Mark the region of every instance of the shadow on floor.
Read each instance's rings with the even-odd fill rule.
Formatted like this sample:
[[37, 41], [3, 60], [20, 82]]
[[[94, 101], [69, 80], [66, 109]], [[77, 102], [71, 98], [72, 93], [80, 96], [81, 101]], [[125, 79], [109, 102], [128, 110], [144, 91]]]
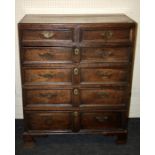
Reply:
[[130, 119], [129, 122], [129, 127], [128, 140], [127, 144], [123, 145], [116, 145], [115, 142], [115, 138], [113, 137], [107, 137], [100, 135], [54, 135], [46, 137], [41, 137], [36, 139], [37, 143], [38, 144], [34, 147], [29, 149], [23, 147], [22, 135], [23, 129], [23, 120], [16, 120], [15, 124], [16, 128], [16, 145], [15, 147], [16, 151], [16, 155], [140, 155], [140, 119], [136, 118], [137, 119]]

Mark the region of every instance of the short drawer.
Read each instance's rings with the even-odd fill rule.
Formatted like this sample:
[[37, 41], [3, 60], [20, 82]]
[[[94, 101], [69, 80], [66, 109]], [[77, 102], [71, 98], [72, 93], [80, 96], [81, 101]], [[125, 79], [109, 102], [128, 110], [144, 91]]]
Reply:
[[71, 62], [72, 58], [72, 48], [62, 47], [45, 47], [47, 48], [43, 47], [28, 47], [26, 48], [22, 48], [22, 53], [21, 51], [22, 57], [23, 64], [24, 63], [56, 63]]
[[128, 80], [128, 73], [127, 69], [121, 68], [113, 68], [109, 69], [105, 68], [81, 68], [81, 82], [84, 84], [90, 83], [94, 84], [101, 83], [108, 83], [123, 82], [127, 82]]
[[33, 89], [27, 90], [28, 89], [24, 90], [24, 98], [26, 103], [24, 104], [27, 106], [53, 106], [57, 105], [61, 106], [63, 105], [65, 106], [70, 105], [71, 107], [72, 101], [72, 93], [71, 89], [57, 89], [47, 90], [41, 89], [37, 90]]
[[102, 112], [94, 112], [90, 111], [92, 112], [82, 112], [81, 115], [81, 129], [86, 130], [95, 130], [116, 129], [122, 128], [122, 112], [104, 112], [106, 111]]
[[57, 131], [61, 130], [63, 131], [67, 130], [71, 130], [72, 123], [71, 118], [71, 113], [69, 112], [59, 112], [61, 111], [55, 112], [33, 112], [27, 111], [29, 112], [25, 112], [25, 116], [28, 128], [28, 130], [39, 130], [43, 132], [43, 130], [49, 130], [53, 131], [57, 130]]
[[81, 89], [80, 92], [81, 102], [82, 106], [95, 105], [93, 106], [104, 105], [124, 105], [127, 101], [128, 94], [127, 93], [127, 88], [120, 88], [116, 87], [118, 88], [107, 88], [99, 89], [95, 88], [85, 89]]
[[68, 41], [72, 42], [73, 40], [73, 30], [71, 29], [58, 29], [60, 30], [55, 29], [51, 30], [46, 30], [47, 29], [43, 30], [23, 30], [22, 35], [22, 42], [46, 42], [61, 41]]
[[30, 83], [48, 83], [46, 82], [54, 84], [59, 83], [71, 83], [72, 81], [72, 70], [70, 69], [58, 69], [52, 68], [48, 69], [42, 68], [36, 69], [38, 68], [26, 68], [28, 69], [24, 69], [24, 82], [27, 83], [27, 82]]
[[130, 48], [128, 47], [102, 47], [104, 48], [100, 47], [86, 47], [84, 48], [85, 47], [81, 48], [81, 61], [86, 63], [93, 62], [129, 62], [130, 58]]
[[103, 28], [97, 29], [93, 29], [89, 28], [91, 29], [85, 29], [80, 32], [82, 32], [81, 35], [81, 41], [95, 41], [110, 42], [130, 42], [131, 38], [130, 40], [130, 29], [119, 29], [113, 28], [109, 29]]

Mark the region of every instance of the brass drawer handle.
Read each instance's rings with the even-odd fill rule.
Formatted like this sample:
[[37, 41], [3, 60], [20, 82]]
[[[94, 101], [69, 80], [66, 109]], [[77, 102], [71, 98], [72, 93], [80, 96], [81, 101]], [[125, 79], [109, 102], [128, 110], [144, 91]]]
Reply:
[[80, 50], [77, 48], [74, 49], [74, 54], [77, 55], [79, 55]]
[[42, 94], [40, 92], [39, 97], [47, 98], [50, 99], [56, 97], [58, 95], [56, 93], [52, 93]]
[[40, 34], [42, 34], [44, 38], [48, 39], [53, 37], [54, 35], [54, 33], [53, 32], [45, 31]]
[[101, 36], [105, 38], [106, 36], [106, 31], [103, 31], [101, 34]]
[[47, 119], [43, 122], [47, 125], [52, 125], [53, 122], [52, 119]]
[[39, 54], [39, 55], [41, 58], [49, 60], [53, 59], [53, 55], [49, 53], [45, 53], [43, 54]]
[[103, 31], [101, 34], [101, 36], [105, 39], [109, 39], [113, 36], [113, 32], [109, 31]]
[[98, 92], [97, 94], [101, 97], [108, 97], [110, 95], [106, 92]]
[[78, 75], [79, 73], [79, 69], [78, 68], [74, 68], [74, 75]]
[[95, 117], [95, 119], [99, 122], [104, 122], [110, 119], [109, 118], [108, 116], [104, 116], [102, 117]]
[[79, 90], [78, 89], [74, 89], [73, 91], [74, 95], [78, 95], [79, 94]]
[[110, 78], [112, 75], [112, 73], [107, 72], [103, 72], [97, 71], [96, 75], [97, 73], [97, 75], [102, 77], [103, 78]]
[[109, 31], [107, 31], [107, 39], [109, 39], [113, 36], [113, 32]]
[[101, 51], [100, 54], [101, 57], [107, 57], [112, 55], [112, 52], [108, 51]]
[[39, 74], [40, 77], [47, 78], [49, 79], [54, 77], [54, 74], [50, 73], [46, 73], [48, 74]]

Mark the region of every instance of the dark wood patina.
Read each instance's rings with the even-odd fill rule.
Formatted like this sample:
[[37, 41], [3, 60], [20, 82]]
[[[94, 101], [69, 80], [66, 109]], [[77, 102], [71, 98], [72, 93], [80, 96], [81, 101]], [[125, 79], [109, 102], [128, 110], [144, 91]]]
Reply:
[[125, 15], [119, 15], [77, 15], [73, 16], [53, 15], [26, 15], [19, 24], [19, 34], [20, 52], [21, 68], [23, 99], [23, 106], [25, 129], [23, 136], [25, 142], [32, 143], [34, 136], [56, 134], [74, 133], [78, 134], [87, 133], [97, 133], [110, 136], [117, 136], [116, 143], [125, 143], [127, 138], [127, 127], [130, 102], [134, 53], [136, 33], [136, 23]]

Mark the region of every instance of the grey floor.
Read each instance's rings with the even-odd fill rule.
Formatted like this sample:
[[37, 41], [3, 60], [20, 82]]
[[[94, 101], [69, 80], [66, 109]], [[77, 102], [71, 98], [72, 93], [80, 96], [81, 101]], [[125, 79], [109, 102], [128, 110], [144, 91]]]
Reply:
[[23, 129], [23, 121], [21, 120], [16, 120], [16, 145], [15, 147], [16, 151], [16, 155], [140, 155], [140, 119], [130, 119], [129, 122], [129, 129], [128, 140], [127, 144], [123, 145], [116, 145], [114, 141], [115, 141], [115, 137], [106, 137], [98, 135], [55, 135], [42, 138], [36, 138], [37, 144], [35, 147], [28, 149], [23, 147], [22, 135]]

